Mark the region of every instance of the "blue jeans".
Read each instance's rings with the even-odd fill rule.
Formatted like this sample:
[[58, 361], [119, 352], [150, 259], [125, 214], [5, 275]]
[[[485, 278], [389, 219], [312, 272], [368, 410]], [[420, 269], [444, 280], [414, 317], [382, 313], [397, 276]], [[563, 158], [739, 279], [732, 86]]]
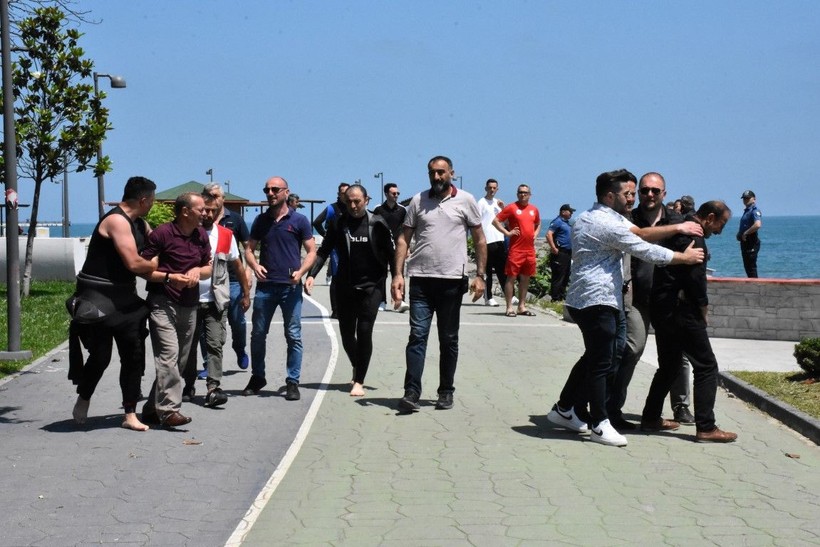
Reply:
[[245, 352], [247, 334], [245, 313], [242, 309], [241, 302], [241, 287], [239, 281], [230, 281], [230, 300], [227, 313], [228, 322], [231, 328], [232, 336], [232, 347], [238, 356]]
[[287, 344], [287, 383], [299, 384], [303, 351], [301, 332], [302, 285], [279, 284], [271, 283], [258, 283], [253, 304], [251, 342], [251, 360], [252, 374], [261, 378], [265, 378], [266, 339], [274, 313], [277, 307], [281, 307], [284, 324], [284, 333]]
[[427, 343], [434, 313], [437, 319], [437, 327], [440, 349], [440, 359], [439, 366], [440, 380], [438, 390], [439, 394], [454, 392], [454, 379], [458, 356], [458, 334], [460, 319], [460, 309], [463, 295], [462, 280], [415, 277], [410, 279], [410, 335], [406, 350], [406, 371], [404, 387], [406, 391], [414, 391], [421, 395], [421, 382], [426, 354]]

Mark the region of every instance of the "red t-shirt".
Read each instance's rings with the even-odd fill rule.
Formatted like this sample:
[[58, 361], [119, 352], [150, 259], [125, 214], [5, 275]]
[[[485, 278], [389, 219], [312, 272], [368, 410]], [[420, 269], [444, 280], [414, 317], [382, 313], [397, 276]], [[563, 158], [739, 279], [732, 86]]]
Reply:
[[531, 204], [521, 209], [517, 203], [512, 203], [504, 208], [496, 217], [501, 222], [507, 224], [508, 230], [518, 227], [520, 232], [519, 236], [511, 236], [510, 241], [509, 254], [522, 253], [527, 254], [535, 252], [534, 242], [535, 236], [535, 227], [540, 225], [540, 217], [538, 209]]

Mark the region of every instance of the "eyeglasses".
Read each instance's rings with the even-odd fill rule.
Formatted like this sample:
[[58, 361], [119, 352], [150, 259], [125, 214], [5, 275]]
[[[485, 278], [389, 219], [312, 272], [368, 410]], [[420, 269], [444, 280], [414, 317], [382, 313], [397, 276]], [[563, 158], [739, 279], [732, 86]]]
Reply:
[[661, 189], [657, 188], [646, 187], [642, 187], [641, 189], [640, 187], [640, 194], [646, 196], [644, 195], [648, 195], [651, 191], [651, 193], [656, 196], [659, 195], [662, 191]]
[[399, 196], [400, 194], [400, 192], [390, 192], [390, 195], [393, 196]]
[[531, 192], [523, 191], [518, 191], [517, 194], [520, 195], [529, 195], [530, 193]]
[[262, 191], [266, 194], [272, 194], [276, 195], [281, 191], [287, 189], [284, 187], [264, 187]]

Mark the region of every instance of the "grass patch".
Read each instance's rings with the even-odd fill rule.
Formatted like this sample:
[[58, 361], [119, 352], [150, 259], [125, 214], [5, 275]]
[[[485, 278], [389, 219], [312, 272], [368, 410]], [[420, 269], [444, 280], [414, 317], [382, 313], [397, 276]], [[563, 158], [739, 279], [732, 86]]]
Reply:
[[[0, 361], [0, 378], [16, 372], [53, 349], [68, 338], [68, 327], [70, 319], [65, 307], [65, 301], [74, 291], [75, 283], [64, 281], [32, 281], [30, 295], [21, 301], [21, 349], [32, 351], [33, 359], [14, 361]], [[8, 350], [8, 299], [4, 297], [0, 303], [0, 346], [4, 350]], [[0, 290], [4, 296], [8, 293], [6, 285], [2, 283]]]
[[732, 371], [731, 374], [779, 400], [791, 405], [815, 418], [820, 419], [820, 379], [804, 372], [797, 373], [791, 372], [784, 373], [766, 372]]

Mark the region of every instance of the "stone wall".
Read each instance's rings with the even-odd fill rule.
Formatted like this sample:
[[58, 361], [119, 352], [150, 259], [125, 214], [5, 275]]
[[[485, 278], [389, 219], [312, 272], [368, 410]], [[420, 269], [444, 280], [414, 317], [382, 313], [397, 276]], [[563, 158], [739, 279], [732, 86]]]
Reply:
[[709, 323], [709, 334], [714, 337], [768, 340], [797, 341], [806, 337], [820, 337], [820, 280], [749, 279], [745, 278], [708, 278], [708, 293], [710, 302]]

